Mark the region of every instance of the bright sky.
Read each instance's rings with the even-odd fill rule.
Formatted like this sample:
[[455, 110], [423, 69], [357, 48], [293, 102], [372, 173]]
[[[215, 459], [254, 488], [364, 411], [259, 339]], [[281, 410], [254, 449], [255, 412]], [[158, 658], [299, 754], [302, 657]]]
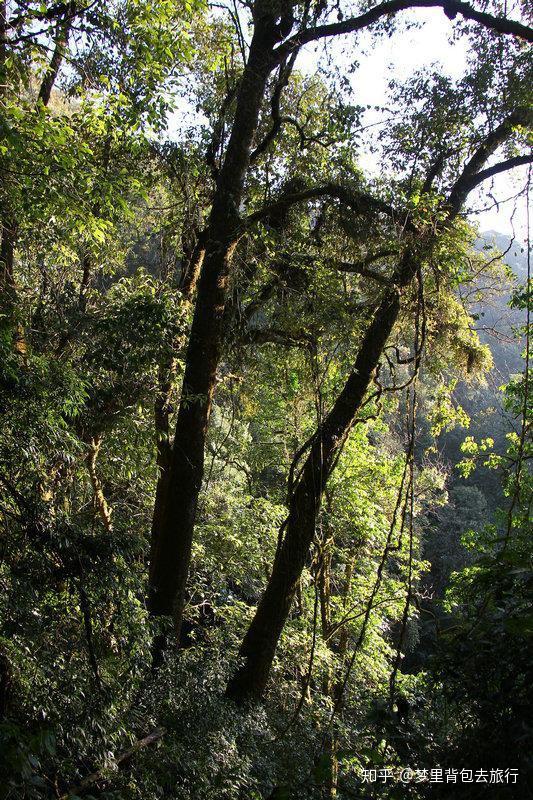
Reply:
[[[419, 27], [395, 32], [391, 38], [376, 39], [366, 34], [358, 34], [356, 49], [352, 44], [353, 34], [327, 41], [326, 46], [329, 54], [334, 53], [341, 63], [349, 64], [349, 53], [356, 52], [360, 65], [352, 77], [352, 85], [355, 91], [354, 101], [361, 105], [382, 105], [386, 104], [388, 81], [393, 76], [402, 83], [423, 66], [436, 65], [446, 74], [453, 78], [459, 78], [465, 69], [468, 43], [464, 38], [459, 41], [451, 42], [452, 25], [440, 9], [419, 9], [403, 13], [402, 21], [416, 21], [424, 23]], [[471, 216], [472, 220], [478, 224], [481, 231], [492, 230], [526, 240], [526, 211], [525, 200], [522, 196], [517, 203], [512, 199], [525, 185], [527, 178], [527, 167], [515, 169], [511, 174], [497, 176], [494, 180], [492, 196], [499, 204], [471, 195], [471, 206], [477, 209], [492, 207]], [[306, 46], [299, 54], [296, 67], [303, 72], [315, 72], [324, 44]], [[195, 115], [192, 109], [182, 107], [170, 122], [170, 129], [180, 119], [181, 125], [193, 123]], [[363, 158], [363, 166], [371, 172], [377, 169], [377, 165], [369, 155]], [[371, 122], [380, 117], [370, 117]]]
[[[468, 44], [464, 38], [459, 41], [450, 42], [452, 26], [440, 9], [419, 9], [404, 14], [402, 19], [423, 21], [422, 27], [396, 32], [391, 39], [385, 38], [380, 41], [373, 40], [370, 47], [370, 37], [358, 36], [358, 50], [359, 66], [352, 79], [352, 85], [355, 90], [355, 101], [360, 104], [382, 105], [386, 102], [388, 82], [392, 76], [402, 83], [424, 66], [435, 65], [444, 73], [455, 79], [459, 78], [465, 70]], [[478, 223], [481, 231], [494, 230], [526, 241], [526, 203], [523, 197], [519, 198], [516, 208], [513, 198], [526, 184], [528, 167], [514, 169], [511, 174], [498, 176], [494, 179], [493, 196], [498, 202], [498, 208], [489, 200], [471, 194], [471, 207], [477, 210], [486, 209], [488, 204], [494, 206], [471, 216], [472, 221]], [[297, 66], [304, 71], [316, 69], [317, 53], [309, 50], [300, 57]], [[337, 47], [340, 59], [345, 60], [349, 37], [344, 37], [344, 42], [328, 43], [328, 47]], [[369, 157], [364, 166], [371, 171], [377, 167]], [[367, 53], [361, 57], [361, 49]]]

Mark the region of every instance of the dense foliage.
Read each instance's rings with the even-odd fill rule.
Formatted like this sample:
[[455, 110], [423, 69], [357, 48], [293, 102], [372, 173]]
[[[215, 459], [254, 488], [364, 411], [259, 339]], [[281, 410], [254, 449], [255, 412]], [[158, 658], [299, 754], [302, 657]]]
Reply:
[[[442, 2], [455, 39], [468, 44], [464, 72], [455, 80], [429, 65], [403, 81], [393, 75], [385, 106], [360, 106], [339, 37], [353, 62], [368, 42], [397, 41], [418, 16], [401, 17], [407, 3], [252, 2], [205, 5], [201, 0], [129, 0], [57, 3], [9, 0], [0, 5], [0, 796], [24, 800], [76, 797], [134, 800], [283, 800], [313, 798], [418, 798], [450, 796], [450, 785], [430, 780], [431, 769], [518, 773], [514, 779], [454, 784], [453, 797], [531, 797], [532, 649], [530, 255], [516, 241], [480, 234], [468, 213], [475, 192], [491, 202], [502, 173], [519, 174], [515, 213], [524, 216], [530, 191], [532, 35], [525, 5]], [[305, 50], [313, 67], [296, 60]]]

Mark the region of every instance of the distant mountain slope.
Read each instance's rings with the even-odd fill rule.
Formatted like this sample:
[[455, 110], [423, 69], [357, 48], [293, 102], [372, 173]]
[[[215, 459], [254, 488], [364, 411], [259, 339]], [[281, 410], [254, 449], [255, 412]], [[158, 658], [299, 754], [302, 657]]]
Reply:
[[[462, 567], [468, 560], [468, 555], [460, 543], [462, 534], [469, 529], [479, 530], [488, 522], [493, 521], [495, 511], [505, 505], [506, 500], [502, 492], [500, 477], [495, 471], [479, 466], [467, 479], [462, 478], [454, 466], [462, 457], [461, 446], [466, 436], [473, 436], [477, 441], [490, 436], [494, 441], [494, 452], [504, 453], [507, 445], [506, 434], [516, 427], [516, 423], [503, 408], [501, 387], [509, 381], [510, 376], [523, 370], [522, 343], [513, 336], [513, 329], [524, 322], [524, 313], [511, 309], [508, 305], [513, 287], [510, 283], [487, 302], [480, 303], [474, 310], [479, 315], [478, 330], [481, 340], [491, 348], [494, 364], [484, 386], [461, 383], [455, 393], [455, 399], [465, 410], [470, 418], [469, 429], [459, 428], [443, 433], [439, 438], [438, 446], [443, 459], [450, 464], [451, 472], [448, 484], [449, 502], [435, 517], [425, 535], [425, 556], [432, 564], [429, 588], [437, 597], [442, 595], [451, 572]], [[490, 230], [478, 239], [479, 250], [490, 244], [505, 253], [505, 261], [517, 277], [516, 286], [527, 279], [527, 255], [518, 243], [513, 243], [509, 237]]]
[[[506, 434], [513, 428], [513, 421], [503, 409], [501, 387], [507, 383], [512, 375], [518, 373], [523, 369], [522, 344], [514, 335], [515, 329], [525, 321], [523, 312], [508, 308], [513, 287], [510, 283], [502, 286], [502, 292], [479, 304], [473, 309], [479, 316], [477, 329], [481, 340], [491, 348], [494, 364], [484, 386], [463, 384], [457, 388], [456, 399], [470, 416], [471, 422], [468, 430], [459, 429], [443, 434], [439, 444], [446, 459], [454, 464], [462, 457], [460, 446], [467, 434], [477, 439], [489, 436], [495, 440], [495, 452], [504, 452], [506, 445]], [[478, 241], [479, 250], [490, 244], [505, 254], [505, 262], [517, 277], [516, 286], [527, 278], [527, 256], [523, 248], [509, 237], [490, 230], [482, 235]], [[451, 484], [475, 486], [486, 494], [489, 509], [493, 510], [502, 500], [500, 482], [494, 472], [480, 468], [466, 482], [456, 474]]]
[[[502, 293], [491, 297], [490, 301], [479, 304], [476, 310], [480, 315], [479, 333], [481, 340], [490, 346], [494, 362], [494, 374], [488, 378], [498, 381], [497, 385], [508, 382], [510, 375], [521, 371], [523, 367], [521, 356], [522, 345], [514, 336], [514, 329], [524, 322], [523, 313], [509, 307], [509, 302], [513, 286], [502, 286]], [[519, 242], [513, 240], [508, 236], [491, 231], [482, 234], [477, 244], [480, 250], [490, 245], [504, 254], [504, 260], [516, 277], [516, 286], [527, 280], [527, 254]]]
[[521, 283], [527, 279], [527, 254], [524, 248], [518, 240], [513, 240], [507, 235], [491, 230], [482, 233], [479, 241], [483, 244], [492, 244], [505, 255], [505, 263], [509, 265]]

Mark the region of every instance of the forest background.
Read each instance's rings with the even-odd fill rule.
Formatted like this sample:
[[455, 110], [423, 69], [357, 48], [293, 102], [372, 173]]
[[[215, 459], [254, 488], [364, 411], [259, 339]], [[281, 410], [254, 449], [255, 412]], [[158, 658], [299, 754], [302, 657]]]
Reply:
[[[531, 797], [532, 710], [531, 417], [530, 315], [531, 11], [525, 3], [387, 0], [382, 3], [274, 0], [206, 4], [200, 0], [139, 0], [48, 2], [0, 1], [0, 410], [0, 797], [47, 798], [286, 800], [326, 798]], [[414, 40], [430, 52], [436, 40], [447, 68], [415, 58], [416, 69], [398, 68]], [[429, 778], [437, 767], [448, 774], [470, 768], [476, 777], [450, 785]], [[393, 67], [388, 81], [376, 67], [390, 50]]]

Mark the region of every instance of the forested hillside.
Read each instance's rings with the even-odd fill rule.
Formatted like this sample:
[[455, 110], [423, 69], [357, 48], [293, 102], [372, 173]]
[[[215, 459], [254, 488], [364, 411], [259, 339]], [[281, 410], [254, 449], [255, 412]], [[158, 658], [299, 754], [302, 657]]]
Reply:
[[[506, 455], [509, 436], [515, 431], [516, 421], [506, 402], [505, 387], [523, 370], [524, 326], [527, 322], [525, 310], [513, 303], [513, 289], [527, 278], [528, 267], [525, 249], [508, 236], [489, 231], [481, 235], [476, 246], [479, 251], [495, 247], [502, 253], [502, 260], [512, 271], [507, 275], [500, 275], [491, 290], [473, 304], [472, 315], [481, 341], [489, 346], [493, 364], [481, 381], [459, 380], [452, 391], [453, 401], [462, 412], [453, 428], [443, 430], [435, 441], [446, 471], [446, 503], [433, 511], [425, 532], [424, 557], [432, 564], [422, 581], [429, 598], [420, 626], [421, 640], [407, 657], [409, 669], [419, 669], [435, 648], [439, 624], [447, 624], [443, 601], [452, 573], [472, 563], [471, 549], [466, 545], [469, 532], [478, 530], [489, 522], [499, 521], [499, 510], [506, 506], [505, 487], [493, 462]], [[469, 441], [480, 442], [489, 438], [487, 458], [477, 459], [476, 469], [464, 468], [464, 452], [468, 453]], [[427, 444], [423, 435], [421, 439], [421, 457]]]
[[[230, 0], [0, 1], [0, 799], [21, 800], [315, 800], [533, 797], [531, 461], [530, 228], [532, 109], [531, 10], [525, 2], [439, 0]], [[446, 58], [453, 71], [435, 63], [391, 74], [387, 96], [368, 106], [358, 98], [369, 51], [402, 47], [416, 29], [430, 40], [442, 24], [449, 35]], [[515, 238], [486, 230], [480, 206], [501, 209], [503, 230], [511, 217]]]

